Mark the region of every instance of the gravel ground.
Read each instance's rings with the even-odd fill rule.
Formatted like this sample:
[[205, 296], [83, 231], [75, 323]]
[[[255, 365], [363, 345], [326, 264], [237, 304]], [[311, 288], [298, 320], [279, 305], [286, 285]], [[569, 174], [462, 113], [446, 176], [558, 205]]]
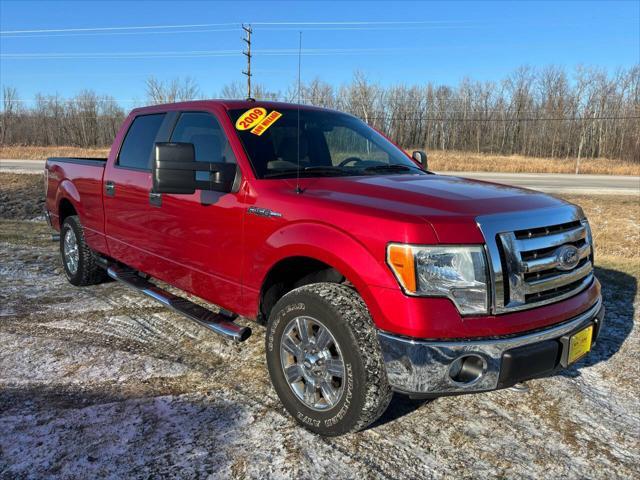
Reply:
[[[114, 282], [78, 289], [67, 283], [61, 271], [56, 245], [49, 241], [47, 225], [32, 216], [32, 207], [8, 210], [0, 205], [0, 474], [0, 478], [93, 478], [97, 477], [240, 478], [440, 478], [515, 477], [538, 478], [638, 478], [640, 471], [639, 347], [637, 279], [618, 268], [600, 268], [597, 273], [603, 282], [608, 324], [592, 355], [560, 375], [528, 382], [528, 394], [511, 390], [417, 402], [396, 395], [385, 417], [365, 432], [326, 440], [303, 430], [285, 413], [269, 383], [264, 357], [264, 328], [253, 325], [254, 335], [240, 346], [227, 343], [209, 331]], [[25, 190], [17, 189], [12, 197], [26, 195]]]

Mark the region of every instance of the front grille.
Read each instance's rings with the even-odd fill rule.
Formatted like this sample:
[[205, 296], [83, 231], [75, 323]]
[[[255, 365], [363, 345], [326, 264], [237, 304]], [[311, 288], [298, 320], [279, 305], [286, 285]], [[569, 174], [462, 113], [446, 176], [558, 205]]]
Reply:
[[566, 298], [585, 288], [593, 280], [593, 255], [588, 224], [582, 219], [555, 225], [518, 230], [498, 234], [496, 239], [500, 253], [504, 278], [504, 287], [500, 293], [504, 297], [495, 299], [507, 310], [525, 308]]

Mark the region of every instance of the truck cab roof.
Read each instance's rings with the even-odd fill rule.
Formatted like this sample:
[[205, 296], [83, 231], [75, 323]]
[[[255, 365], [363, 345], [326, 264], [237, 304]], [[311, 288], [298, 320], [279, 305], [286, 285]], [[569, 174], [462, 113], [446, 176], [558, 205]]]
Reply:
[[[331, 109], [304, 104], [300, 104], [288, 102], [262, 101], [258, 100], [218, 99], [207, 99], [205, 100], [198, 100], [179, 102], [152, 105], [136, 108], [131, 111], [132, 114], [138, 114], [146, 112], [153, 112], [165, 110], [184, 110], [217, 107], [216, 106], [224, 108], [225, 110], [248, 109], [255, 107], [263, 107], [267, 109], [284, 109], [299, 108], [302, 110], [331, 111], [339, 111]], [[340, 113], [345, 114], [345, 112], [338, 112]]]

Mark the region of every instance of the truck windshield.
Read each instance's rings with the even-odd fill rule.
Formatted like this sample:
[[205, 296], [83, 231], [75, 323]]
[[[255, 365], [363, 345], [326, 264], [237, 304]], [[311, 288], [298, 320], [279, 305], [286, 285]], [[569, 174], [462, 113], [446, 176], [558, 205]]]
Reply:
[[298, 173], [298, 159], [300, 177], [330, 176], [416, 174], [427, 174], [384, 137], [355, 117], [337, 112], [300, 109], [298, 131], [298, 110], [294, 108], [269, 109], [256, 104], [252, 109], [229, 110], [230, 117], [258, 178], [294, 178]]

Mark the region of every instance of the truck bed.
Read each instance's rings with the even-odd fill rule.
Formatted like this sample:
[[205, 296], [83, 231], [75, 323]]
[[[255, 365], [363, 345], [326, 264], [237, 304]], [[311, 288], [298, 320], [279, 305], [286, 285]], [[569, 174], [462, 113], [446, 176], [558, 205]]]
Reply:
[[105, 167], [107, 160], [106, 156], [103, 158], [89, 157], [50, 157], [47, 159], [47, 163], [68, 163], [99, 166]]
[[104, 235], [103, 184], [103, 176], [108, 158], [67, 157], [49, 157], [45, 163], [46, 181], [46, 210], [51, 212], [50, 219], [53, 228], [59, 231], [61, 226], [60, 212], [64, 213], [71, 206], [82, 219], [87, 243], [95, 250], [101, 252], [106, 252], [106, 241]]

